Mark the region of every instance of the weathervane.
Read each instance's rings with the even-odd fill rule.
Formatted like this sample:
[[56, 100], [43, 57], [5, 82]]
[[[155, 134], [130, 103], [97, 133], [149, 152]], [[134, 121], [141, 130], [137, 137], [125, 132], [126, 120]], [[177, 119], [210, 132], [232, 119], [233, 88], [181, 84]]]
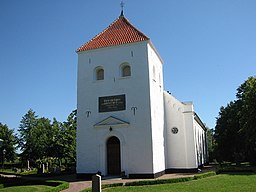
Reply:
[[119, 16], [124, 16], [124, 2], [122, 0], [120, 4], [121, 8], [121, 15]]

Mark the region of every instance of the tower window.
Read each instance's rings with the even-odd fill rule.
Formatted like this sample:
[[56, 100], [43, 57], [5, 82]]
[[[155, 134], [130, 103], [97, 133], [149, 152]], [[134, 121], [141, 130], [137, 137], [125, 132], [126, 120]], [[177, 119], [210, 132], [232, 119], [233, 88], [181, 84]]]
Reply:
[[131, 68], [129, 64], [125, 63], [126, 64], [121, 65], [121, 77], [127, 77], [131, 76]]
[[104, 69], [101, 67], [97, 67], [95, 71], [95, 79], [98, 80], [104, 80]]
[[122, 75], [123, 77], [130, 76], [131, 76], [131, 73], [130, 66], [127, 66], [123, 67], [122, 73], [123, 71]]

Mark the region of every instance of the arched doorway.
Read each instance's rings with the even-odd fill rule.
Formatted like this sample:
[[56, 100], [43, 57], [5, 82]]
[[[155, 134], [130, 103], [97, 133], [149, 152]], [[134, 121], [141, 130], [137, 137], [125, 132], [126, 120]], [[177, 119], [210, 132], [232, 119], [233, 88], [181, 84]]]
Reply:
[[120, 146], [120, 141], [117, 137], [113, 136], [107, 140], [107, 171], [108, 175], [120, 175], [121, 173], [121, 163]]

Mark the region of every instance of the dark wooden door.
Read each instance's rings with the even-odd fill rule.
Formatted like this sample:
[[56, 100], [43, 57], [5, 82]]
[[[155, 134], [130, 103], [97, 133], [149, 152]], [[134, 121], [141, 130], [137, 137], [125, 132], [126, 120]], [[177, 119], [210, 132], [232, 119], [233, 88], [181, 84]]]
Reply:
[[109, 138], [107, 142], [107, 165], [108, 175], [120, 175], [121, 173], [121, 165], [120, 148], [120, 142], [118, 138], [113, 136], [114, 137]]

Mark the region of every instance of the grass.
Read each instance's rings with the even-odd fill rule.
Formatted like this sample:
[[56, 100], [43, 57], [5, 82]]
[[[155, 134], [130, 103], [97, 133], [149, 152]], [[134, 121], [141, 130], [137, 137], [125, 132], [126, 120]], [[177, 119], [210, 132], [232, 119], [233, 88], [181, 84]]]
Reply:
[[18, 178], [6, 178], [0, 177], [0, 192], [4, 191], [9, 192], [15, 191], [28, 192], [38, 192], [43, 191], [52, 192], [56, 192], [60, 191], [69, 187], [69, 183], [64, 181], [46, 180], [47, 181], [41, 180], [25, 180]]
[[0, 192], [42, 192], [49, 191], [55, 188], [51, 186], [41, 185], [32, 185], [30, 186], [21, 186], [9, 187], [0, 189]]
[[[0, 173], [2, 173], [5, 175], [18, 175], [21, 177], [4, 177], [0, 175], [0, 192], [4, 191], [9, 192], [15, 191], [28, 192], [32, 191], [30, 192], [39, 191], [37, 192], [43, 191], [52, 192], [56, 192], [60, 191], [69, 187], [69, 183], [64, 181], [47, 180], [38, 177], [47, 176], [51, 176], [55, 174], [37, 174], [37, 170], [35, 169], [30, 171], [26, 171], [17, 173], [12, 169], [0, 169]], [[34, 177], [34, 179], [28, 179], [27, 176]]]
[[18, 172], [13, 169], [0, 169], [0, 173], [7, 174], [18, 175], [22, 176], [29, 175], [33, 175], [37, 174], [37, 169], [35, 169], [28, 171], [24, 169], [23, 168], [23, 172], [20, 171], [20, 168]]
[[256, 191], [256, 174], [250, 173], [232, 173], [228, 174], [222, 174], [202, 179], [178, 183], [168, 184], [155, 185], [137, 186], [133, 186], [117, 187], [104, 189], [104, 192], [130, 192], [135, 191], [142, 192], [153, 192], [157, 191], [162, 192], [199, 192], [240, 192], [240, 191], [251, 192]]

